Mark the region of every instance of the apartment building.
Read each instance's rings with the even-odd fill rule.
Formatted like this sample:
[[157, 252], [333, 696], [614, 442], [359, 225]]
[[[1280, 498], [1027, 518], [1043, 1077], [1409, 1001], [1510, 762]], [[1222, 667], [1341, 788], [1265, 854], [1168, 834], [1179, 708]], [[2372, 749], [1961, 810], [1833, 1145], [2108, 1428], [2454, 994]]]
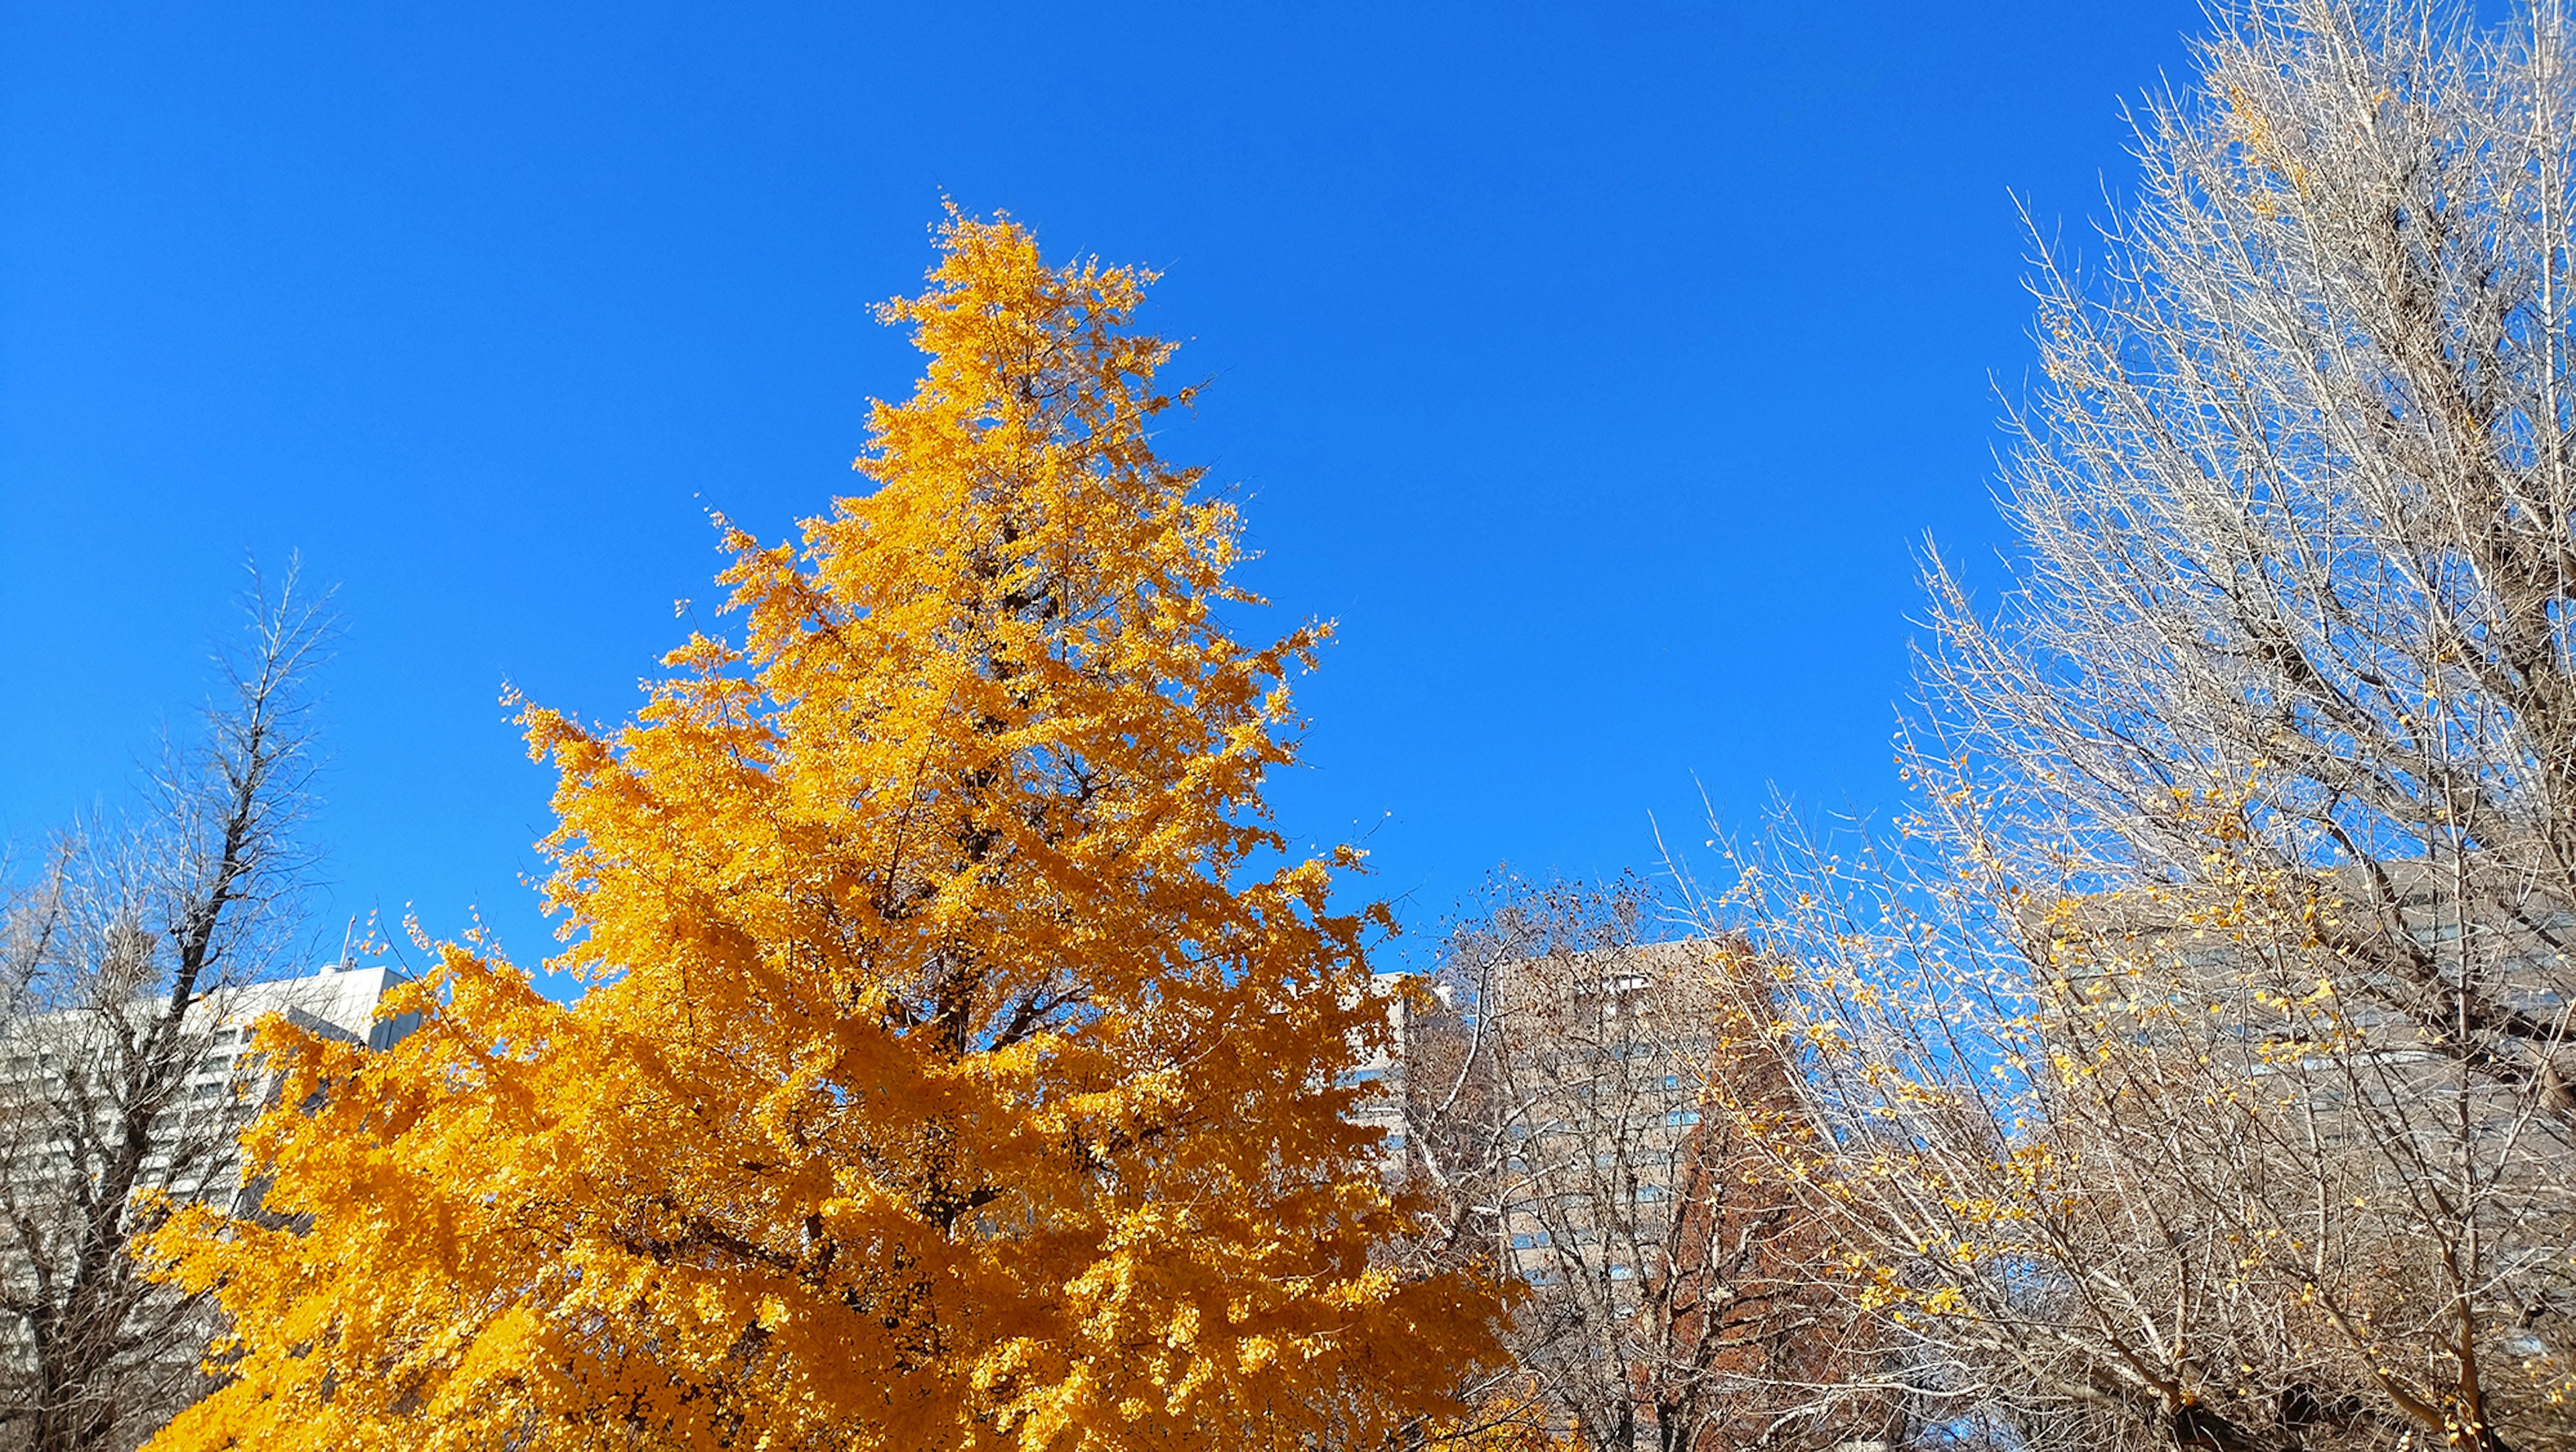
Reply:
[[[178, 1050], [189, 1059], [177, 1100], [162, 1111], [152, 1137], [156, 1147], [140, 1167], [143, 1186], [190, 1199], [230, 1200], [241, 1188], [233, 1138], [271, 1097], [273, 1081], [256, 1064], [249, 1047], [259, 1022], [274, 1014], [326, 1038], [384, 1049], [417, 1026], [416, 1014], [380, 1019], [377, 1009], [402, 976], [387, 968], [341, 967], [297, 977], [220, 988], [193, 1006], [183, 1021]], [[0, 1151], [13, 1207], [37, 1207], [77, 1176], [96, 1177], [101, 1157], [120, 1134], [131, 1076], [117, 1073], [119, 1057], [130, 1054], [143, 1026], [161, 1012], [157, 1003], [146, 999], [127, 1007], [87, 1006], [25, 1016], [0, 1027]]]
[[221, 988], [183, 1014], [173, 1050], [159, 1050], [168, 1000], [113, 998], [0, 1019], [0, 1449], [17, 1445], [35, 1406], [59, 1407], [46, 1372], [72, 1347], [112, 1349], [67, 1354], [105, 1356], [107, 1370], [80, 1373], [83, 1396], [105, 1397], [108, 1420], [182, 1405], [203, 1389], [197, 1364], [215, 1324], [206, 1305], [137, 1284], [120, 1243], [139, 1228], [135, 1197], [157, 1193], [245, 1214], [257, 1209], [240, 1165], [238, 1133], [276, 1095], [278, 1082], [250, 1050], [257, 1024], [275, 1014], [321, 1037], [382, 1049], [417, 1027], [414, 1016], [379, 1017], [385, 996], [402, 978], [389, 970], [341, 967], [298, 977]]
[[[1621, 951], [1545, 957], [1498, 965], [1477, 985], [1446, 984], [1409, 998], [1403, 974], [1379, 974], [1375, 984], [1393, 1022], [1393, 1047], [1360, 1066], [1352, 1078], [1375, 1091], [1353, 1111], [1356, 1121], [1381, 1129], [1390, 1173], [1430, 1156], [1447, 1156], [1443, 1175], [1473, 1177], [1499, 1261], [1536, 1287], [1591, 1282], [1615, 1297], [1670, 1237], [1676, 1166], [1700, 1116], [1709, 1028], [1687, 945], [1664, 944]], [[1407, 1136], [1425, 1131], [1439, 1144], [1413, 1145]]]
[[1360, 1112], [1389, 1130], [1389, 1164], [1421, 1174], [1437, 1158], [1443, 1202], [1480, 1238], [1493, 1263], [1528, 1286], [1511, 1332], [1515, 1353], [1555, 1418], [1571, 1418], [1593, 1448], [1712, 1448], [1759, 1436], [1766, 1445], [1875, 1449], [1901, 1410], [1891, 1396], [1818, 1397], [1812, 1389], [1840, 1375], [1845, 1351], [1816, 1328], [1831, 1324], [1830, 1295], [1804, 1282], [1800, 1260], [1813, 1239], [1784, 1208], [1786, 1194], [1751, 1171], [1753, 1158], [1712, 1099], [1711, 1074], [1729, 1073], [1734, 1094], [1758, 1092], [1769, 1060], [1720, 1065], [1717, 1038], [1733, 1000], [1715, 978], [1733, 958], [1700, 941], [1500, 959], [1438, 993], [1388, 998], [1397, 1017], [1396, 1051], [1360, 1071], [1385, 1092]]

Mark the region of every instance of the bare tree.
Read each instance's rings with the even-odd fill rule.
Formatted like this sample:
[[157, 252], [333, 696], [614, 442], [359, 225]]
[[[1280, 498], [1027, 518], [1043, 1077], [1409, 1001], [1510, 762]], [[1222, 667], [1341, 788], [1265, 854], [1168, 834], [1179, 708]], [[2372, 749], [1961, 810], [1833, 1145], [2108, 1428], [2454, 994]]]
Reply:
[[[2279, 869], [2339, 872], [2338, 950], [2374, 970], [2357, 981], [2440, 1052], [2576, 1123], [2566, 1050], [2576, 898], [2576, 665], [2568, 636], [2576, 597], [2576, 251], [2568, 33], [2558, 0], [2490, 32], [2451, 0], [2251, 0], [2221, 8], [2194, 87], [2139, 111], [2140, 193], [2105, 232], [2106, 256], [2089, 279], [2044, 245], [2038, 258], [2040, 392], [2015, 416], [2004, 509], [2021, 542], [2012, 588], [1984, 614], [1946, 565], [1930, 570], [1936, 642], [1925, 658], [1928, 733], [1911, 763], [1935, 796], [1973, 791], [2024, 874], [2118, 890], [2202, 877], [2202, 793], [2243, 794], [2253, 853]], [[2446, 917], [2443, 952], [2419, 928], [2428, 909]]]
[[1740, 1115], [1852, 1250], [1850, 1295], [1906, 1338], [1929, 1416], [2001, 1421], [2019, 1446], [2293, 1448], [2563, 1445], [2570, 1437], [2576, 1095], [2569, 1091], [2576, 891], [2576, 675], [2568, 636], [2576, 554], [2570, 450], [2570, 106], [2566, 17], [2548, 0], [2495, 31], [2443, 0], [2243, 0], [2218, 9], [2192, 86], [2137, 111], [2142, 180], [2089, 273], [2039, 247], [2041, 389], [2014, 417], [2004, 511], [2021, 539], [2011, 587], [1989, 612], [1937, 561], [1922, 716], [1901, 742], [1923, 810], [1892, 843], [1814, 841], [1790, 826], [1747, 857], [1731, 903], [1705, 905], [1777, 977], [1739, 1016], [1741, 1041], [1776, 1053], [1795, 1104]]
[[58, 839], [35, 872], [11, 891], [0, 927], [8, 1015], [0, 1050], [0, 1428], [36, 1452], [133, 1446], [191, 1395], [210, 1328], [206, 1307], [142, 1280], [127, 1247], [156, 1223], [169, 1196], [231, 1195], [239, 1077], [216, 1071], [225, 994], [289, 967], [310, 858], [298, 839], [314, 768], [308, 688], [333, 628], [322, 602], [301, 592], [293, 570], [273, 585], [253, 574], [244, 637], [218, 657], [224, 687], [190, 744], [167, 746], [132, 817], [94, 820]]
[[1964, 814], [1912, 822], [1904, 851], [1802, 837], [1791, 824], [1740, 863], [1731, 901], [1702, 907], [1744, 937], [1715, 942], [1719, 982], [1768, 981], [1735, 1015], [1734, 1044], [1773, 1053], [1787, 1096], [1725, 1105], [1832, 1229], [1844, 1293], [1901, 1350], [1919, 1429], [1982, 1421], [2012, 1427], [2009, 1444], [2037, 1448], [2200, 1447], [2220, 1452], [2557, 1445], [2572, 1436], [2568, 1245], [2576, 1232], [2562, 1127], [2533, 1100], [2467, 1071], [2380, 1003], [2339, 943], [2342, 912], [2311, 874], [2259, 865], [2238, 807], [2212, 803], [2199, 880], [2152, 889], [2042, 897], [1995, 873], [1995, 839], [1960, 832]]
[[1572, 1427], [1598, 1451], [1830, 1447], [1888, 1419], [1889, 1399], [1864, 1388], [1847, 1308], [1814, 1286], [1810, 1261], [1825, 1249], [1813, 1217], [1728, 1118], [1705, 1115], [1715, 1077], [1736, 1097], [1778, 1092], [1744, 1076], [1777, 1073], [1769, 1059], [1722, 1060], [1713, 1044], [1719, 1005], [1690, 946], [1659, 940], [1652, 897], [1633, 877], [1603, 887], [1497, 879], [1476, 912], [1449, 933], [1434, 975], [1434, 994], [1407, 1028], [1404, 1102], [1410, 1161], [1447, 1211], [1446, 1232], [1528, 1286], [1515, 1323], [1516, 1358], [1547, 1424]]

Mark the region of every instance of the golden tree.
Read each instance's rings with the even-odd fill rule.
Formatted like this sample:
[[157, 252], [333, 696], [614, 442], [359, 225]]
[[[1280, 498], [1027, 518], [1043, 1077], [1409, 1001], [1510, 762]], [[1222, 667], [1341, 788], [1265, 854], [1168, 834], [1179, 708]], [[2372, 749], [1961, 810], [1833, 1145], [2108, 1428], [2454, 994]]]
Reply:
[[1460, 1370], [1492, 1355], [1491, 1313], [1467, 1277], [1397, 1275], [1382, 1248], [1407, 1230], [1339, 1080], [1388, 1030], [1366, 991], [1362, 917], [1334, 913], [1327, 892], [1354, 853], [1297, 860], [1267, 822], [1263, 777], [1293, 759], [1296, 729], [1282, 681], [1322, 638], [1313, 625], [1256, 649], [1227, 634], [1238, 519], [1152, 451], [1150, 422], [1189, 395], [1154, 390], [1173, 345], [1130, 331], [1147, 272], [1045, 264], [1025, 229], [951, 216], [927, 293], [883, 308], [932, 359], [909, 403], [875, 405], [862, 471], [877, 488], [806, 524], [802, 550], [725, 529], [739, 643], [693, 634], [633, 725], [605, 732], [530, 706], [527, 739], [560, 770], [551, 888], [586, 994], [561, 1007], [479, 942], [452, 947], [405, 1003], [425, 1025], [392, 1051], [371, 1056], [272, 1024], [260, 1043], [285, 1075], [282, 1103], [247, 1139], [267, 1195], [258, 1221], [188, 1212], [157, 1242], [163, 1276], [218, 1292], [236, 1327], [230, 1385], [171, 1425], [156, 1447], [1292, 1447], [1371, 1444], [1446, 1411]]

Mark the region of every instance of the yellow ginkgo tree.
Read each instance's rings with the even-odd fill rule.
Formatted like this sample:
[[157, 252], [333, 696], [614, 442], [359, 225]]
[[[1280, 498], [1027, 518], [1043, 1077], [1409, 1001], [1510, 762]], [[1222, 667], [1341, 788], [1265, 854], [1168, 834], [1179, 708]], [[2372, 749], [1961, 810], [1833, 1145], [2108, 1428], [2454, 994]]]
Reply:
[[528, 742], [560, 771], [551, 889], [585, 993], [558, 1005], [482, 944], [455, 945], [398, 1004], [423, 1026], [378, 1054], [271, 1025], [258, 1042], [285, 1083], [244, 1144], [264, 1200], [255, 1218], [186, 1211], [154, 1243], [156, 1275], [218, 1294], [233, 1328], [217, 1359], [231, 1380], [162, 1433], [156, 1448], [1124, 1448], [1377, 1446], [1446, 1411], [1461, 1374], [1494, 1356], [1490, 1296], [1466, 1277], [1402, 1275], [1388, 1252], [1407, 1232], [1340, 1081], [1388, 1030], [1366, 990], [1362, 921], [1328, 904], [1349, 851], [1300, 859], [1268, 823], [1263, 780], [1293, 758], [1297, 728], [1284, 687], [1322, 631], [1246, 646], [1224, 627], [1240, 551], [1237, 515], [1152, 449], [1152, 421], [1189, 395], [1155, 391], [1172, 345], [1131, 329], [1146, 272], [1044, 262], [1024, 228], [951, 216], [927, 292], [886, 306], [931, 360], [909, 402], [876, 405], [860, 470], [874, 485], [776, 547], [726, 527], [738, 640], [692, 635], [631, 725], [606, 731], [530, 706]]

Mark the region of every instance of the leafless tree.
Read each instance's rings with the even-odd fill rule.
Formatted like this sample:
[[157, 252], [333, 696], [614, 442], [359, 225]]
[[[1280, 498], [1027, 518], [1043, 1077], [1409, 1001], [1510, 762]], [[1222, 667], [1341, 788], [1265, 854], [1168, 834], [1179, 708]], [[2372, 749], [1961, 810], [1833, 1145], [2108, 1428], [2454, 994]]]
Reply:
[[[2565, 952], [2576, 920], [2576, 675], [2568, 637], [2576, 588], [2576, 311], [2569, 36], [2556, 0], [2493, 32], [2449, 0], [2255, 0], [2221, 9], [2194, 88], [2139, 112], [2140, 193], [2106, 232], [2106, 257], [2088, 279], [2045, 246], [2038, 257], [2040, 392], [2015, 416], [2004, 509], [2021, 542], [2011, 589], [1980, 613], [1955, 573], [1934, 564], [1927, 732], [1913, 763], [1935, 795], [1971, 790], [2027, 873], [2121, 888], [2191, 881], [2203, 871], [2199, 794], [2243, 792], [2255, 852], [2282, 869], [2343, 870], [2339, 949], [2375, 968], [2369, 987], [2442, 1053], [2576, 1121], [2564, 1043], [2573, 977], [2527, 942]], [[2436, 897], [2462, 950], [2436, 952], [2411, 922]]]
[[1705, 909], [1742, 937], [1717, 941], [1718, 981], [1769, 980], [1735, 1016], [1734, 1045], [1773, 1053], [1789, 1095], [1725, 1105], [1829, 1226], [1845, 1298], [1882, 1321], [1924, 1429], [1980, 1419], [2013, 1427], [2010, 1444], [2038, 1448], [2196, 1447], [2241, 1452], [2461, 1445], [2492, 1449], [2558, 1445], [2576, 1433], [2566, 1401], [2576, 1202], [2558, 1168], [2567, 1153], [2560, 1127], [2534, 1100], [2467, 1073], [2376, 1000], [2338, 944], [2340, 907], [2312, 875], [2258, 865], [2237, 814], [2214, 810], [2200, 881], [2153, 889], [2043, 897], [1995, 875], [1992, 839], [1947, 840], [1920, 819], [1901, 848], [1803, 838], [1791, 824], [1739, 862], [1731, 901]]
[[[1888, 1418], [1890, 1399], [1860, 1388], [1851, 1317], [1807, 1275], [1823, 1246], [1811, 1217], [1726, 1118], [1707, 1118], [1712, 1079], [1772, 1070], [1769, 1060], [1722, 1061], [1712, 1049], [1719, 1005], [1690, 946], [1662, 941], [1653, 899], [1642, 882], [1529, 884], [1503, 876], [1446, 939], [1432, 986], [1406, 1033], [1405, 1134], [1411, 1162], [1447, 1211], [1446, 1232], [1526, 1285], [1515, 1326], [1517, 1361], [1546, 1424], [1568, 1426], [1598, 1451], [1831, 1447]], [[1736, 1081], [1728, 1093], [1760, 1096], [1767, 1089]]]
[[290, 966], [310, 858], [298, 838], [314, 771], [309, 686], [333, 629], [323, 603], [302, 591], [292, 570], [278, 583], [252, 579], [243, 638], [219, 656], [223, 692], [203, 713], [193, 742], [166, 746], [131, 816], [94, 819], [61, 836], [11, 891], [0, 927], [7, 1019], [0, 1031], [0, 1405], [0, 1434], [38, 1452], [134, 1446], [192, 1393], [210, 1326], [205, 1307], [141, 1280], [127, 1246], [157, 1221], [163, 1197], [230, 1193], [238, 1084], [210, 1071], [226, 993]]
[[2565, 1248], [2576, 1231], [2576, 1096], [2569, 1093], [2570, 935], [2576, 933], [2576, 674], [2568, 635], [2576, 556], [2570, 386], [2570, 103], [2565, 16], [2548, 2], [2496, 30], [2440, 0], [2247, 0], [2218, 9], [2192, 86], [2137, 111], [2142, 180], [2089, 271], [2039, 248], [2041, 388], [2015, 413], [2003, 508], [2020, 539], [2011, 587], [1989, 611], [1937, 560], [1923, 711], [1901, 742], [1923, 810], [1893, 843], [1814, 841], [1790, 827], [1744, 858], [1731, 905], [1710, 907], [1775, 983], [1738, 1024], [1778, 1056], [1796, 1104], [1743, 1115], [1853, 1250], [1853, 1297], [1910, 1339], [1922, 1386], [1960, 1416], [2001, 1417], [2021, 1445], [2275, 1448], [2564, 1445], [2575, 1335]]

